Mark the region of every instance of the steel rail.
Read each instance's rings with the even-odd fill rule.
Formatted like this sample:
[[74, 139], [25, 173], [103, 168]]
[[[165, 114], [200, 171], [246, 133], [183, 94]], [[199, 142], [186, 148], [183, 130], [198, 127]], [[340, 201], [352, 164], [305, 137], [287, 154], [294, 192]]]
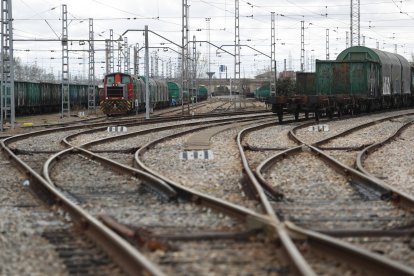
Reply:
[[414, 269], [411, 268], [364, 249], [362, 249], [337, 239], [312, 231], [301, 228], [290, 222], [286, 222], [285, 225], [287, 229], [293, 236], [302, 237], [306, 237], [306, 242], [313, 248], [323, 254], [329, 254], [332, 256], [338, 256], [348, 260], [351, 257], [355, 265], [369, 270], [369, 274], [376, 275], [414, 275]]
[[[294, 225], [294, 224], [286, 220], [285, 224], [288, 231], [294, 237], [302, 237], [306, 239], [307, 243], [317, 248], [321, 248], [321, 251], [328, 250], [333, 254], [349, 259], [358, 264], [362, 263], [361, 268], [367, 268], [374, 269], [379, 272], [385, 271], [385, 274], [392, 272], [404, 275], [412, 275], [414, 270], [401, 264], [371, 253], [370, 252], [329, 237], [325, 235], [316, 233], [312, 231], [306, 231]], [[316, 147], [306, 145], [302, 145], [297, 147], [285, 150], [270, 157], [261, 163], [256, 170], [256, 174], [262, 181], [266, 182], [262, 174], [266, 170], [270, 168], [275, 163], [285, 158], [291, 154], [296, 154], [301, 151], [308, 149], [324, 159], [324, 161], [333, 164], [334, 168], [343, 174], [348, 177], [354, 178], [368, 182], [371, 187], [373, 186], [382, 193], [388, 192], [387, 188], [374, 182], [370, 178], [351, 168], [347, 167], [324, 153]]]
[[[185, 122], [175, 125], [164, 126], [156, 127], [148, 129], [135, 131], [121, 134], [116, 136], [99, 139], [82, 144], [81, 147], [86, 147], [84, 148], [90, 147], [94, 145], [121, 139], [124, 139], [138, 135], [146, 134], [155, 131], [161, 131], [166, 130], [177, 127], [193, 126], [207, 124], [204, 122]], [[74, 146], [70, 142], [77, 136], [89, 133], [95, 132], [96, 129], [90, 129], [92, 130], [87, 130], [83, 132], [70, 135], [64, 138], [62, 141], [70, 147]], [[229, 120], [234, 121], [234, 118], [225, 118], [223, 119], [213, 119], [208, 122], [207, 123], [217, 123], [228, 122]], [[271, 117], [271, 114], [262, 115], [264, 114], [259, 114], [257, 115], [253, 115], [248, 118], [261, 117], [267, 116]], [[103, 130], [106, 128], [102, 128], [98, 130]]]
[[[277, 217], [265, 194], [264, 190], [263, 190], [260, 182], [256, 179], [255, 175], [251, 169], [248, 162], [243, 150], [242, 141], [243, 137], [247, 135], [248, 131], [252, 129], [253, 128], [246, 128], [239, 132], [237, 138], [237, 142], [242, 161], [243, 167], [243, 173], [248, 179], [250, 183], [250, 187], [255, 191], [257, 199], [263, 206], [265, 210], [266, 215], [274, 222], [274, 229], [275, 233], [279, 238], [283, 246], [285, 252], [289, 260], [292, 267], [295, 272], [301, 275], [316, 275], [316, 274], [303, 257], [298, 250], [288, 234]], [[257, 127], [259, 127], [269, 124], [263, 124]], [[270, 185], [266, 185], [266, 187], [270, 187]]]
[[414, 197], [400, 192], [379, 179], [363, 173], [344, 164], [332, 157], [316, 147], [311, 145], [303, 145], [282, 152], [274, 155], [263, 161], [256, 169], [257, 173], [264, 181], [263, 172], [269, 168], [275, 163], [289, 155], [294, 154], [305, 149], [307, 149], [312, 152], [334, 169], [348, 178], [365, 185], [376, 192], [384, 199], [392, 199], [394, 203], [403, 207], [407, 207], [412, 210], [414, 207]]
[[[321, 249], [326, 254], [334, 254], [345, 258], [362, 267], [375, 271], [379, 268], [381, 268], [378, 273], [383, 274], [381, 271], [386, 271], [385, 275], [391, 275], [391, 273], [401, 275], [410, 275], [414, 274], [413, 269], [401, 264], [352, 245], [339, 241], [321, 233], [317, 233], [313, 231], [305, 230], [295, 225], [289, 221], [285, 222], [287, 230], [291, 233], [293, 237], [298, 237], [304, 240], [309, 244]], [[357, 180], [359, 184], [362, 183], [377, 191], [384, 196], [389, 195], [389, 188], [356, 170], [346, 166], [340, 162], [326, 154], [319, 149], [311, 145], [302, 145], [274, 155], [265, 160], [257, 167], [256, 172], [264, 181], [263, 172], [268, 169], [276, 162], [287, 157], [288, 155], [295, 154], [303, 150], [308, 150], [314, 153], [340, 173], [351, 179]]]
[[98, 220], [89, 214], [70, 200], [29, 166], [14, 154], [7, 145], [14, 137], [1, 141], [2, 149], [17, 166], [27, 177], [30, 182], [30, 190], [49, 206], [55, 206], [65, 211], [70, 217], [75, 227], [85, 234], [106, 252], [110, 256], [117, 262], [124, 271], [131, 275], [144, 272], [153, 275], [164, 275], [159, 269], [150, 262], [137, 250]]
[[396, 189], [391, 185], [380, 179], [370, 173], [364, 168], [363, 163], [369, 154], [377, 150], [381, 147], [389, 143], [401, 134], [405, 129], [414, 124], [414, 120], [405, 124], [394, 133], [393, 135], [382, 141], [371, 145], [367, 147], [358, 153], [356, 161], [356, 165], [359, 171], [370, 177], [383, 186], [388, 188], [392, 192], [391, 198], [397, 203], [410, 209], [414, 209], [414, 196]]
[[[346, 130], [342, 132], [337, 134], [321, 140], [311, 144], [320, 148], [322, 147], [320, 146], [332, 140], [351, 133], [367, 127], [375, 125], [379, 123], [407, 116], [414, 115], [414, 113], [405, 113], [407, 114], [394, 115], [387, 117], [374, 120], [357, 126]], [[294, 132], [299, 128], [296, 128], [291, 131]], [[294, 133], [290, 134], [294, 136]]]
[[414, 124], [414, 120], [409, 122], [408, 122], [398, 129], [395, 133], [384, 140], [371, 145], [367, 147], [366, 147], [358, 153], [357, 158], [356, 164], [358, 169], [359, 170], [367, 175], [374, 177], [376, 177], [374, 175], [370, 173], [364, 168], [363, 163], [367, 156], [390, 142], [400, 136], [403, 131], [413, 124]]
[[64, 150], [53, 155], [45, 162], [42, 170], [44, 178], [52, 185], [55, 186], [50, 176], [50, 170], [58, 161], [62, 159], [67, 155], [74, 153], [78, 153], [83, 155], [106, 166], [108, 166], [117, 171], [122, 173], [127, 174], [135, 178], [142, 180], [144, 185], [145, 185], [150, 189], [157, 192], [167, 199], [170, 200], [176, 198], [177, 194], [168, 184], [161, 180], [156, 178], [152, 175], [142, 171], [119, 163], [104, 157], [100, 156], [89, 151], [81, 148], [75, 147], [71, 147], [71, 148]]
[[169, 139], [171, 139], [199, 130], [207, 129], [212, 126], [204, 126], [196, 129], [188, 130], [163, 137], [149, 142], [136, 151], [135, 156], [135, 164], [141, 169], [150, 173], [163, 180], [175, 189], [179, 197], [193, 201], [197, 204], [203, 205], [221, 212], [237, 217], [253, 227], [264, 227], [270, 223], [268, 217], [258, 213], [224, 200], [213, 197], [183, 186], [172, 180], [158, 173], [144, 164], [144, 163], [140, 158], [147, 151], [157, 144]]

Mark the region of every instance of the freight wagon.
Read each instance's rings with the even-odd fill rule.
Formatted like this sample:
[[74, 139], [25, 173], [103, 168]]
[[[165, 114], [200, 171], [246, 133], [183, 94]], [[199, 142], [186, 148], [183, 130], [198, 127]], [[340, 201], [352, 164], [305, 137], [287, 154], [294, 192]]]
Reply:
[[279, 121], [283, 121], [283, 113], [289, 113], [294, 114], [297, 120], [300, 113], [305, 113], [305, 117], [311, 112], [315, 114], [316, 119], [323, 115], [331, 117], [335, 115], [350, 114], [408, 106], [413, 103], [413, 95], [412, 91], [414, 71], [407, 60], [400, 55], [360, 46], [355, 46], [345, 50], [339, 54], [335, 61], [326, 61], [316, 60], [316, 73], [298, 73], [296, 92], [294, 96], [278, 96], [270, 97], [268, 101], [272, 106], [272, 111], [278, 115]]
[[[61, 99], [61, 93], [62, 85], [59, 83], [35, 82], [27, 82], [15, 81], [14, 84], [16, 115], [40, 114], [44, 113], [59, 112], [61, 109], [62, 104]], [[72, 109], [81, 108], [87, 108], [88, 104], [88, 85], [74, 84], [69, 84], [70, 104]], [[96, 99], [98, 104], [98, 91], [96, 88]]]

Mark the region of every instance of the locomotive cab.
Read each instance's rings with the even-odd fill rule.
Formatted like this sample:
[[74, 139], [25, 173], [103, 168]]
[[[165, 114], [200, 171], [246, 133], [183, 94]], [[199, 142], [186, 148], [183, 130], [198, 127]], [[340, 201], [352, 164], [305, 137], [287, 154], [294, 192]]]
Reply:
[[119, 73], [113, 73], [105, 76], [104, 81], [103, 94], [104, 98], [101, 104], [101, 108], [104, 113], [108, 115], [123, 114], [127, 114], [132, 110], [132, 106], [134, 95], [133, 87], [132, 78], [129, 74]]

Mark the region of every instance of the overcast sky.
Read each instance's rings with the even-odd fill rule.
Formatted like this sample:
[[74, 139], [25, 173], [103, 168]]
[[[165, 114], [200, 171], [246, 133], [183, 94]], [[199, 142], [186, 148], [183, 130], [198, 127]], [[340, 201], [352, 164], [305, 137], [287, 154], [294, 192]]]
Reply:
[[[285, 58], [288, 69], [300, 70], [301, 38], [301, 20], [305, 22], [305, 43], [306, 61], [305, 68], [308, 72], [315, 67], [310, 63], [314, 59], [326, 59], [326, 29], [329, 29], [329, 47], [330, 59], [335, 59], [338, 54], [346, 48], [346, 35], [350, 25], [350, 0], [329, 1], [325, 0], [239, 0], [241, 45], [250, 45], [265, 56], [246, 47], [241, 48], [241, 77], [251, 77], [269, 67], [270, 61], [265, 55], [270, 56], [271, 12], [276, 13], [276, 59], [278, 63], [278, 71], [283, 70]], [[95, 39], [109, 39], [109, 30], [112, 29], [116, 38], [129, 29], [143, 30], [146, 24], [150, 30], [176, 43], [181, 45], [182, 7], [182, 0], [154, 0], [150, 1], [134, 0], [74, 0], [70, 1], [34, 0], [13, 0], [14, 39], [59, 39], [62, 31], [61, 17], [63, 4], [67, 4], [69, 24], [68, 31], [70, 39], [88, 39], [88, 18], [94, 18]], [[411, 55], [414, 51], [414, 0], [361, 0], [361, 36], [365, 36], [365, 46], [376, 49], [378, 43], [381, 50], [394, 52], [396, 43], [398, 52], [412, 62]], [[188, 0], [189, 12], [190, 41], [195, 35], [197, 41], [207, 41], [210, 32], [210, 42], [217, 46], [234, 45], [235, 2], [228, 0]], [[15, 41], [15, 55], [21, 58], [23, 62], [31, 64], [35, 62], [46, 70], [57, 75], [61, 69], [61, 46], [59, 42], [25, 42]], [[218, 67], [222, 64], [228, 66], [229, 76], [233, 76], [234, 57], [222, 52], [217, 53], [215, 47], [211, 46], [209, 56], [207, 43], [197, 43], [197, 49], [206, 61], [210, 59], [210, 70], [216, 72], [215, 77], [219, 77]], [[70, 51], [70, 66], [71, 76], [87, 74], [88, 53]], [[95, 42], [96, 76], [102, 77], [104, 70], [104, 42]], [[142, 31], [131, 31], [126, 34], [129, 44], [143, 46], [144, 39]], [[169, 46], [175, 50], [180, 51], [177, 47], [151, 33], [149, 39], [151, 47]], [[166, 62], [171, 58], [173, 64], [177, 64], [177, 54], [170, 50], [161, 51], [157, 55]], [[74, 42], [69, 50], [87, 50], [87, 44], [82, 45]], [[228, 51], [234, 54], [234, 46], [223, 46]], [[210, 31], [208, 31], [206, 18], [210, 18]], [[144, 51], [139, 55], [143, 57]]]

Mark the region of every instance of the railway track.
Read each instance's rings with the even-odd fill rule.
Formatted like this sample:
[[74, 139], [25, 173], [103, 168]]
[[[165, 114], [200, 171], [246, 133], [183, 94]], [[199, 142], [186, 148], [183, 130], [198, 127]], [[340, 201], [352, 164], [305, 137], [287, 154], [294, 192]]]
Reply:
[[[30, 177], [30, 186], [34, 190], [47, 202], [53, 206], [58, 206], [67, 212], [75, 225], [79, 232], [87, 235], [96, 242], [109, 253], [115, 251], [119, 254], [111, 255], [121, 266], [125, 271], [129, 272], [146, 270], [152, 274], [163, 274], [137, 251], [124, 243], [115, 235], [108, 230], [109, 227], [103, 227], [102, 223], [78, 205], [83, 201], [78, 199], [74, 192], [69, 191], [60, 186], [55, 186], [49, 177], [47, 172], [43, 172], [49, 181], [45, 181], [38, 173], [30, 168], [26, 163], [21, 160], [16, 158], [16, 162], [19, 162], [22, 168]], [[58, 152], [55, 156], [59, 156], [64, 153], [77, 150], [71, 149], [62, 151], [60, 144], [56, 142], [46, 147], [42, 146], [39, 148], [31, 148], [31, 153], [27, 152], [29, 156], [42, 154], [40, 160], [36, 160], [32, 163], [42, 164], [46, 154]], [[80, 131], [77, 129], [73, 130], [59, 130], [57, 136], [47, 137], [43, 136], [56, 135], [52, 130], [44, 131], [34, 134], [39, 137], [39, 141], [47, 139], [54, 141], [60, 141], [63, 136], [76, 134]], [[14, 151], [22, 153], [21, 147], [24, 147], [24, 143], [20, 141], [20, 145], [17, 140], [25, 138], [23, 136], [11, 138], [2, 145], [8, 154], [14, 157], [17, 157], [7, 145], [11, 144]], [[248, 241], [251, 246], [249, 237], [259, 235], [255, 229], [253, 232], [247, 231], [248, 232], [239, 231], [235, 233], [236, 238]], [[231, 242], [234, 233], [219, 233], [219, 236], [223, 237]], [[52, 161], [48, 161], [44, 167], [48, 169]], [[30, 143], [37, 143], [31, 139]], [[157, 188], [149, 190], [154, 190], [160, 192]], [[72, 165], [77, 162], [68, 162]], [[141, 181], [148, 182], [145, 178]], [[138, 172], [134, 172], [135, 177]], [[33, 137], [28, 134], [27, 137]], [[87, 131], [95, 131], [96, 129]], [[96, 194], [95, 190], [92, 194]], [[222, 220], [226, 221], [226, 217]], [[106, 222], [109, 221], [102, 219]], [[51, 238], [49, 234], [48, 238]]]
[[[241, 271], [284, 274], [295, 273], [310, 275], [317, 273], [365, 273], [375, 271], [385, 273], [411, 274], [412, 270], [393, 261], [321, 234], [301, 228], [287, 221], [283, 225], [271, 206], [285, 197], [272, 197], [268, 190], [269, 201], [259, 183], [251, 184], [255, 178], [245, 181], [241, 187], [237, 186], [240, 175], [233, 176], [236, 190], [225, 188], [228, 181], [220, 180], [227, 172], [218, 175], [219, 186], [225, 190], [220, 193], [217, 186], [199, 190], [181, 178], [170, 179], [171, 166], [161, 173], [151, 169], [151, 164], [141, 160], [142, 156], [154, 154], [154, 159], [161, 148], [167, 149], [162, 154], [168, 159], [169, 151], [173, 152], [169, 160], [177, 159], [180, 151], [189, 149], [191, 137], [209, 134], [215, 158], [217, 152], [222, 160], [228, 163], [232, 160], [237, 164], [237, 149], [249, 149], [258, 158], [250, 164], [255, 165], [276, 151], [287, 151], [296, 143], [283, 138], [290, 128], [286, 125], [267, 124], [278, 128], [277, 145], [269, 143], [264, 145], [268, 152], [263, 155], [259, 143], [255, 144], [258, 136], [253, 135], [242, 144], [236, 146], [230, 137], [240, 136], [235, 129], [241, 129], [252, 123], [246, 120], [235, 125], [218, 118], [204, 126], [194, 120], [183, 124], [159, 122], [156, 126], [128, 126], [128, 133], [110, 134], [106, 131], [108, 124], [84, 127], [80, 130], [71, 130], [60, 134], [56, 141], [64, 140], [67, 150], [57, 142], [50, 148], [38, 148], [27, 155], [46, 154], [41, 158], [43, 163], [47, 155], [54, 154], [43, 166], [43, 177], [21, 164], [25, 171], [34, 178], [33, 185], [42, 191], [46, 202], [66, 211], [79, 232], [94, 240], [127, 272], [146, 271], [151, 274], [181, 274], [190, 271], [195, 274], [224, 273], [237, 274]], [[233, 199], [231, 194], [245, 194], [248, 204], [242, 207], [237, 195]], [[210, 161], [198, 162], [202, 171], [213, 168]], [[134, 152], [138, 169], [131, 168], [131, 156]], [[14, 144], [13, 150], [18, 154], [23, 144]], [[227, 147], [236, 149], [229, 154], [222, 153]], [[206, 181], [195, 174], [194, 182]], [[249, 171], [249, 167], [239, 167], [238, 171]], [[13, 156], [13, 152], [5, 146], [7, 153]], [[222, 145], [216, 146], [219, 140], [225, 141]], [[253, 261], [259, 255], [260, 262]], [[109, 245], [102, 240], [111, 240]], [[158, 161], [157, 166], [163, 167]], [[185, 176], [191, 181], [191, 176]]]
[[[293, 222], [301, 227], [338, 237], [342, 237], [346, 241], [367, 249], [412, 267], [412, 251], [406, 235], [413, 220], [413, 214], [411, 209], [401, 208], [410, 201], [405, 198], [400, 200], [406, 204], [395, 205], [392, 199], [399, 198], [382, 185], [332, 159], [316, 148], [310, 145], [303, 145], [288, 149], [276, 148], [279, 152], [266, 160], [256, 169], [256, 173], [269, 194], [274, 194], [271, 202], [272, 206], [280, 220], [286, 221], [289, 229], [295, 228], [290, 222]], [[380, 131], [390, 122], [390, 118], [385, 118], [360, 127], [355, 130], [348, 129], [342, 133], [346, 134], [374, 125], [373, 130]], [[402, 124], [395, 116], [391, 122], [396, 131]], [[325, 140], [314, 145], [326, 144]], [[297, 142], [302, 142], [298, 138], [294, 137]], [[346, 147], [336, 144], [342, 149]], [[384, 136], [391, 135], [388, 131]], [[335, 147], [325, 147], [331, 150]], [[370, 137], [376, 137], [372, 133]], [[362, 144], [367, 144], [365, 140]], [[382, 247], [386, 249], [377, 249]], [[331, 137], [330, 141], [335, 138]]]

